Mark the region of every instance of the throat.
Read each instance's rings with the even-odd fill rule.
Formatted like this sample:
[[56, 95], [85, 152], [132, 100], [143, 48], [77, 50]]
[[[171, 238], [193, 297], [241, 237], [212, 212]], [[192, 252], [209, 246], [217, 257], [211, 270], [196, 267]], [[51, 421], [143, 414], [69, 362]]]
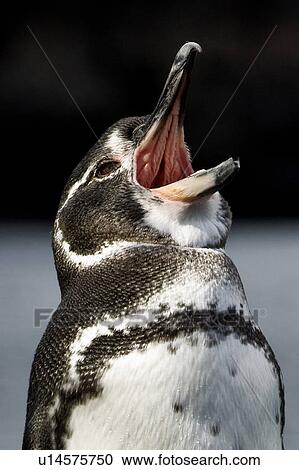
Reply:
[[231, 212], [227, 203], [218, 192], [212, 196], [195, 204], [178, 204], [170, 202], [165, 202], [162, 204], [152, 204], [146, 208], [145, 217], [145, 223], [155, 229], [161, 234], [165, 236], [170, 236], [176, 244], [187, 247], [208, 248], [224, 248], [231, 225]]

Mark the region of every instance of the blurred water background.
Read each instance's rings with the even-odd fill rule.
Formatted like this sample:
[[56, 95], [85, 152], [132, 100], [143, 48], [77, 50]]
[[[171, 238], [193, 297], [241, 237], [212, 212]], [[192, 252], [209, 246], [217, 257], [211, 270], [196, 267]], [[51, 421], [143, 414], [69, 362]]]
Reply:
[[[26, 395], [31, 364], [35, 349], [46, 326], [46, 321], [42, 321], [40, 327], [34, 327], [34, 309], [39, 308], [55, 309], [60, 297], [51, 250], [51, 227], [49, 223], [3, 223], [1, 229], [0, 300], [1, 304], [0, 331], [0, 449], [20, 449], [25, 416]], [[234, 223], [227, 247], [227, 251], [239, 269], [251, 308], [258, 314], [258, 321], [273, 349], [283, 372], [286, 392], [286, 412], [285, 445], [287, 449], [299, 449], [299, 375], [298, 371], [299, 351], [299, 222], [279, 219], [265, 222], [260, 220]]]

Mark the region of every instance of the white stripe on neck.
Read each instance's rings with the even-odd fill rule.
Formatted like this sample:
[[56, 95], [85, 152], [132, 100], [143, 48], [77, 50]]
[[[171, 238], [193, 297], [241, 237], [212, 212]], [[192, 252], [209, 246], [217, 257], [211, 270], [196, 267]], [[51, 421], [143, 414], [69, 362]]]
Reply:
[[110, 243], [105, 244], [101, 250], [91, 254], [85, 255], [79, 254], [71, 250], [70, 245], [63, 237], [63, 234], [60, 228], [57, 228], [55, 235], [55, 240], [59, 246], [62, 250], [67, 259], [67, 261], [81, 269], [87, 268], [99, 264], [104, 260], [111, 257], [116, 255], [130, 248], [144, 245], [137, 242], [121, 241], [115, 241]]

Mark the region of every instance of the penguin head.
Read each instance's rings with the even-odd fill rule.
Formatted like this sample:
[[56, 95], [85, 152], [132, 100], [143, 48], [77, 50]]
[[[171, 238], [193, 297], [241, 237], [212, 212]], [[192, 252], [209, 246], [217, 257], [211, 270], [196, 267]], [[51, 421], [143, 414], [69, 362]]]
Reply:
[[126, 118], [117, 122], [106, 131], [73, 172], [63, 192], [54, 228], [54, 251], [58, 260], [66, 256], [71, 263], [86, 263], [105, 249], [135, 243], [147, 243], [172, 244], [193, 247], [223, 247], [227, 237], [231, 222], [231, 214], [228, 206], [217, 190], [232, 177], [239, 168], [239, 164], [231, 158], [211, 169], [194, 172], [191, 163], [190, 153], [184, 139], [183, 121], [185, 100], [193, 64], [196, 53], [202, 51], [197, 43], [186, 43], [177, 53], [162, 93], [152, 114], [142, 117]]

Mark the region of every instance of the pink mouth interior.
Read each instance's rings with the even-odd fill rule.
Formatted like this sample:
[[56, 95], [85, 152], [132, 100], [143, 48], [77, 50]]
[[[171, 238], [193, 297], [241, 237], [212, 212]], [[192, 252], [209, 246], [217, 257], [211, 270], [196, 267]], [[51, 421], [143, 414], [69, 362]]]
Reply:
[[146, 137], [144, 142], [141, 143], [135, 152], [136, 178], [138, 183], [142, 186], [148, 189], [158, 188], [182, 179], [190, 175], [194, 172], [189, 158], [189, 152], [184, 141], [184, 134], [183, 127], [179, 122], [179, 114], [181, 97], [181, 93], [179, 93], [165, 122], [158, 129], [153, 132], [153, 136]]

